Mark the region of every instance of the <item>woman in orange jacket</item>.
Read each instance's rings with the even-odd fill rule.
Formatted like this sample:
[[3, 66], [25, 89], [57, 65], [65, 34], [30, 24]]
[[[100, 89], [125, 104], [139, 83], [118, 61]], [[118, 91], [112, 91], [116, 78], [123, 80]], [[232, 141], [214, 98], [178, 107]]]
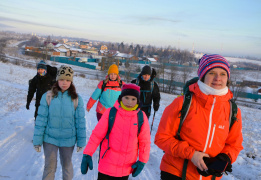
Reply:
[[[184, 96], [177, 97], [164, 111], [155, 138], [155, 144], [166, 153], [162, 157], [161, 166], [161, 180], [174, 179], [216, 179], [220, 179], [225, 171], [232, 172], [232, 163], [235, 162], [239, 153], [243, 148], [242, 143], [243, 139], [242, 134], [242, 127], [241, 112], [239, 108], [236, 115], [237, 119], [229, 129], [230, 104], [229, 100], [234, 96], [228, 88], [228, 81], [230, 77], [230, 68], [229, 64], [225, 58], [219, 55], [204, 55], [199, 61], [199, 67], [198, 72], [199, 80], [195, 83], [189, 86], [189, 91], [192, 92], [192, 99], [190, 108], [180, 130], [180, 140], [176, 137], [180, 122], [180, 112], [182, 108]], [[183, 166], [186, 158], [188, 161], [187, 167]], [[213, 161], [211, 165], [210, 161]], [[187, 174], [181, 174], [185, 172]]]

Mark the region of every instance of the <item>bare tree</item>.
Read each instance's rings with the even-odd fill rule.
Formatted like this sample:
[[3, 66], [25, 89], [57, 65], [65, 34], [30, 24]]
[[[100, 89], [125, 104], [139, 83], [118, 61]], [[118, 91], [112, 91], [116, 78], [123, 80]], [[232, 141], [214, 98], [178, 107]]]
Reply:
[[230, 82], [230, 89], [233, 93], [233, 99], [235, 102], [238, 98], [240, 94], [241, 93], [242, 93], [245, 86], [246, 86], [243, 82], [244, 78], [242, 77], [244, 77], [244, 73], [242, 71], [238, 71], [234, 69], [231, 69], [230, 77], [231, 75]]
[[40, 39], [39, 41], [38, 37], [34, 36], [32, 36], [30, 40], [26, 42], [26, 46], [29, 46], [40, 47]]
[[170, 71], [170, 78], [168, 86], [168, 89], [169, 93], [173, 93], [174, 92], [176, 88], [175, 81], [177, 77], [177, 68], [178, 70], [177, 66], [171, 66]]
[[6, 47], [8, 39], [6, 38], [1, 38], [0, 41], [0, 60], [3, 62], [7, 62], [6, 58], [5, 60], [5, 55], [4, 50]]
[[[183, 84], [185, 85], [186, 81], [188, 81], [188, 80], [190, 76], [189, 75], [191, 74], [192, 70], [192, 68], [188, 66], [184, 66], [183, 68], [182, 66], [182, 70], [181, 79]], [[181, 87], [181, 94], [183, 90]]]

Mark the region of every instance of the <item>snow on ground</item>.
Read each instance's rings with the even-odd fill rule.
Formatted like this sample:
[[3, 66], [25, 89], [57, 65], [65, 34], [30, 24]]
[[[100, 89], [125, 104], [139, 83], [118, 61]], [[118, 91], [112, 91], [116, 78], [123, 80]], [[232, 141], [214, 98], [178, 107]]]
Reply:
[[[28, 80], [32, 78], [36, 73], [36, 69], [27, 68], [10, 64], [5, 64], [0, 62], [0, 67], [2, 71], [0, 75], [1, 90], [0, 97], [1, 102], [0, 107], [0, 163], [0, 179], [32, 180], [41, 179], [44, 165], [44, 158], [43, 151], [40, 153], [35, 152], [33, 148], [32, 139], [34, 127], [34, 100], [30, 106], [30, 110], [26, 110], [25, 106], [28, 86]], [[226, 180], [230, 179], [234, 180], [249, 179], [261, 179], [261, 152], [261, 137], [260, 128], [261, 124], [260, 120], [261, 112], [260, 110], [240, 106], [242, 111], [243, 127], [243, 132], [244, 140], [243, 145], [245, 149], [241, 152], [237, 160], [233, 165], [233, 173], [223, 177]], [[163, 152], [153, 143], [155, 134], [162, 114], [166, 106], [172, 102], [177, 96], [161, 93], [162, 96], [160, 109], [156, 114], [151, 139], [151, 149], [149, 161], [140, 175], [135, 178], [131, 177], [128, 179], [152, 180], [156, 180], [160, 179], [160, 172], [159, 168], [161, 159]], [[82, 175], [80, 171], [80, 167], [82, 156], [82, 152], [78, 153], [74, 151], [73, 156], [74, 178], [76, 180], [86, 179], [97, 180], [97, 171], [98, 151], [93, 155], [94, 170], [88, 171], [87, 175]], [[74, 77], [74, 82], [79, 93], [83, 98], [85, 105], [96, 87], [99, 81], [78, 77]], [[90, 112], [86, 113], [87, 141], [93, 129], [97, 123], [95, 110], [96, 104]], [[58, 165], [56, 175], [56, 179], [62, 179], [61, 167], [58, 159]], [[152, 122], [152, 116], [149, 121]]]

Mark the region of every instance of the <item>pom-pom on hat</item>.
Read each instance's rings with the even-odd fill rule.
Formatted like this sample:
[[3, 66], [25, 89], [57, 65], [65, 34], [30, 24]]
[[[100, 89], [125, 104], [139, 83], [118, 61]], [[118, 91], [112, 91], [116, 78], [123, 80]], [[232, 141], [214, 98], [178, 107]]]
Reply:
[[148, 74], [151, 75], [152, 71], [151, 72], [151, 67], [147, 65], [143, 67], [141, 72], [141, 76], [142, 75]]
[[117, 65], [113, 64], [109, 67], [108, 71], [108, 75], [112, 73], [114, 73], [118, 75], [119, 73], [119, 71]]
[[37, 64], [37, 71], [39, 69], [43, 69], [47, 71], [47, 67], [45, 62], [42, 60]]
[[200, 60], [199, 58], [199, 66], [198, 73], [199, 79], [201, 79], [212, 69], [216, 68], [220, 68], [224, 69], [227, 73], [228, 77], [229, 80], [230, 76], [230, 66], [227, 60], [222, 56], [215, 54], [209, 54], [211, 55], [204, 54]]
[[57, 81], [62, 79], [65, 80], [73, 81], [73, 76], [74, 72], [72, 68], [71, 67], [66, 65], [63, 65], [59, 68], [56, 79]]
[[128, 95], [136, 97], [139, 103], [140, 93], [140, 87], [134, 84], [123, 84], [121, 94], [119, 97], [120, 102], [122, 98], [123, 97]]

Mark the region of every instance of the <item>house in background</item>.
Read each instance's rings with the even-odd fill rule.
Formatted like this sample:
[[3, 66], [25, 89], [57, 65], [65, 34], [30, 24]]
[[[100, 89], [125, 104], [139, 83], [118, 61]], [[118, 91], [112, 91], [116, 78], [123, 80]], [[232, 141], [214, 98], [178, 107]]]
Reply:
[[138, 60], [138, 57], [135, 56], [131, 54], [121, 53], [117, 53], [114, 55], [115, 59], [119, 59], [134, 60]]
[[106, 45], [102, 45], [100, 50], [103, 51], [108, 51], [108, 47]]
[[70, 47], [65, 44], [57, 44], [54, 48], [54, 50], [53, 55], [64, 56], [70, 56]]

